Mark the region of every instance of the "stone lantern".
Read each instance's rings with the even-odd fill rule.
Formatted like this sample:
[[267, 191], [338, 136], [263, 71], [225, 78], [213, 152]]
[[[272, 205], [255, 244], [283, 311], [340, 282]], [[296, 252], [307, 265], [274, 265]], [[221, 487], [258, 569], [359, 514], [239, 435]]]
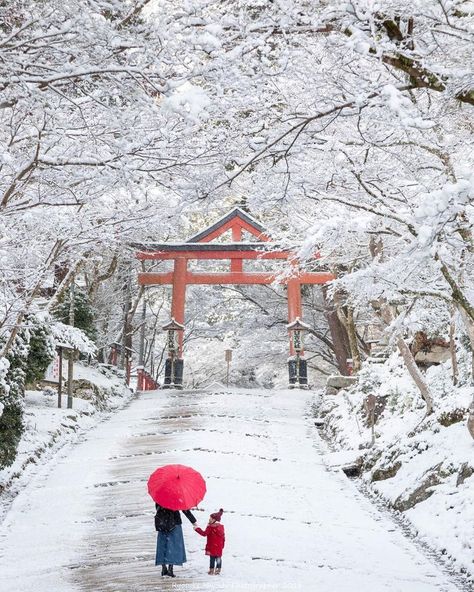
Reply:
[[308, 388], [307, 369], [307, 363], [304, 357], [304, 351], [303, 338], [304, 332], [310, 330], [310, 326], [301, 321], [298, 316], [294, 321], [288, 324], [287, 328], [290, 334], [292, 347], [295, 355], [290, 357], [289, 362], [289, 388]]
[[161, 328], [167, 332], [167, 341], [168, 357], [165, 364], [165, 378], [163, 388], [174, 388], [181, 389], [183, 380], [183, 361], [179, 356], [179, 333], [184, 331], [184, 326], [173, 318]]

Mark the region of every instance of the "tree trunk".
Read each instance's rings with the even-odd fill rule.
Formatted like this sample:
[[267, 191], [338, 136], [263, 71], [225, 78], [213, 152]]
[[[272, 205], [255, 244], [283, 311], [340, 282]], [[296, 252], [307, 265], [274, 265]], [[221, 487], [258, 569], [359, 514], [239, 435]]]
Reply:
[[333, 303], [329, 301], [327, 294], [327, 287], [323, 286], [323, 296], [325, 304], [325, 314], [328, 324], [331, 336], [333, 346], [332, 347], [336, 360], [338, 369], [341, 375], [349, 375], [347, 361], [350, 356], [350, 349], [348, 337], [346, 330], [339, 318]]
[[100, 284], [111, 278], [115, 273], [117, 269], [119, 260], [117, 253], [116, 252], [113, 256], [107, 269], [101, 274], [99, 269], [97, 268], [94, 269], [93, 279], [92, 279], [88, 288], [88, 292], [89, 298], [93, 301], [99, 288]]
[[474, 306], [472, 306], [463, 292], [461, 287], [452, 275], [445, 264], [436, 255], [436, 259], [442, 264], [440, 268], [443, 275], [448, 284], [450, 285], [452, 293], [452, 297], [458, 308], [463, 311], [463, 320], [470, 319], [470, 326], [474, 326]]
[[357, 373], [361, 367], [361, 356], [354, 321], [354, 309], [350, 306], [343, 307], [336, 302], [336, 307], [337, 315], [345, 330], [348, 337], [350, 356], [352, 359], [352, 367], [353, 373]]
[[354, 319], [354, 310], [352, 306], [347, 306], [346, 321], [347, 323], [346, 328], [349, 339], [352, 360], [353, 372], [355, 375], [360, 371], [361, 367], [361, 358], [358, 340], [356, 330]]
[[464, 323], [469, 340], [471, 349], [471, 383], [474, 384], [474, 323], [470, 317], [466, 312], [463, 307], [457, 304], [456, 306], [459, 312]]
[[[417, 365], [413, 355], [403, 337], [399, 336], [396, 338], [397, 345], [408, 371], [426, 404], [426, 415], [429, 415], [433, 413], [433, 399], [426, 383]], [[376, 309], [380, 316], [387, 326], [390, 325], [393, 320], [393, 316], [392, 312], [387, 304], [381, 304], [379, 310]]]
[[474, 308], [469, 301], [458, 282], [453, 276], [444, 262], [440, 258], [438, 254], [435, 255], [435, 260], [440, 263], [440, 269], [443, 276], [451, 289], [451, 294], [455, 305], [460, 314], [470, 341], [472, 355], [471, 366], [471, 381], [474, 385]]
[[426, 404], [426, 415], [429, 415], [433, 413], [433, 400], [426, 383], [406, 342], [402, 337], [397, 337], [397, 345], [409, 373], [419, 390], [422, 397]]
[[84, 260], [80, 259], [74, 263], [68, 270], [61, 281], [55, 292], [47, 304], [47, 309], [49, 313], [59, 302], [62, 296], [69, 287], [75, 276], [78, 272]]
[[454, 338], [455, 334], [455, 330], [454, 309], [451, 309], [451, 316], [450, 323], [449, 338], [450, 350], [452, 366], [452, 376], [453, 386], [457, 385], [458, 379], [458, 367], [456, 351], [456, 346]]
[[130, 278], [126, 277], [124, 285], [123, 321], [122, 338], [121, 342], [120, 368], [125, 369], [128, 362], [129, 354], [131, 354], [132, 324], [132, 317], [133, 319], [132, 311]]

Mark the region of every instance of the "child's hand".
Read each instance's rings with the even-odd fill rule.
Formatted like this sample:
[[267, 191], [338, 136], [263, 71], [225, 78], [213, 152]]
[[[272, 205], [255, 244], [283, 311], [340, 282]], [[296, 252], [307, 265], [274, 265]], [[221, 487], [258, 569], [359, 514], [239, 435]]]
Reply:
[[193, 525], [193, 529], [196, 530], [198, 527], [197, 523], [194, 523]]

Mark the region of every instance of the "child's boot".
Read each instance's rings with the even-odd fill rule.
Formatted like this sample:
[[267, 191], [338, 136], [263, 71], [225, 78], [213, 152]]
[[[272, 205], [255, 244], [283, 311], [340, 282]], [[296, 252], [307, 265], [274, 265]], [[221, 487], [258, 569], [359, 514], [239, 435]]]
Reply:
[[173, 578], [176, 577], [173, 571], [173, 565], [169, 565], [168, 567], [168, 571], [167, 575]]
[[208, 575], [214, 575], [216, 572], [214, 568], [210, 568], [208, 572]]
[[216, 568], [215, 571], [215, 575], [220, 575], [221, 571], [221, 568]]
[[168, 574], [168, 570], [166, 565], [164, 564], [163, 563], [162, 568], [161, 575], [163, 576], [167, 576]]

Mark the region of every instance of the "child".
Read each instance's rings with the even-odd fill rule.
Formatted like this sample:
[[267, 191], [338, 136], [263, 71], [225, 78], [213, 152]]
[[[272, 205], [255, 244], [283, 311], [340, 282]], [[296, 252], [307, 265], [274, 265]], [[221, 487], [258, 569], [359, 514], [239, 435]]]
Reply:
[[225, 543], [225, 533], [224, 526], [220, 522], [223, 513], [223, 509], [218, 510], [220, 511], [210, 515], [208, 525], [204, 531], [195, 525], [192, 526], [196, 532], [202, 536], [207, 537], [207, 540], [205, 550], [206, 555], [210, 556], [210, 568], [208, 574], [211, 575], [220, 575], [222, 564], [222, 553]]

